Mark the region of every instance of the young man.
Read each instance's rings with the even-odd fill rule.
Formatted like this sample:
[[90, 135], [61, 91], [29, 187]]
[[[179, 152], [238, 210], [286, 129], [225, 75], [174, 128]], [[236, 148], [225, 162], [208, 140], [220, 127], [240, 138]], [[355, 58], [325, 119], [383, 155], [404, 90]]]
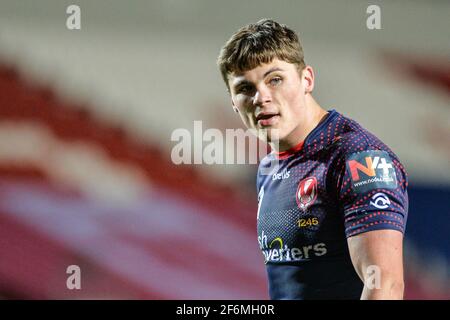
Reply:
[[[269, 283], [269, 295], [273, 299], [402, 299], [404, 290], [402, 245], [408, 209], [407, 176], [397, 157], [385, 144], [354, 121], [333, 110], [326, 111], [313, 99], [314, 75], [312, 67], [305, 65], [302, 47], [294, 31], [272, 20], [264, 20], [245, 26], [232, 36], [222, 49], [217, 62], [230, 94], [233, 107], [248, 128], [264, 131], [273, 151], [260, 162], [257, 180], [259, 209], [257, 215], [258, 241], [265, 260]], [[263, 169], [270, 168], [275, 160], [280, 164], [268, 175], [262, 175]]]

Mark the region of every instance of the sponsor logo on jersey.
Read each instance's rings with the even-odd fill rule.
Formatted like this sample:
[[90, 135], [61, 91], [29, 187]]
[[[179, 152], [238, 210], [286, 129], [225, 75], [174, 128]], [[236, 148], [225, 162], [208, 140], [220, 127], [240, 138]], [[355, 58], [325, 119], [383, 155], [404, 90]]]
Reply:
[[296, 200], [298, 205], [300, 209], [305, 210], [314, 203], [317, 198], [317, 179], [314, 177], [309, 177], [304, 179], [299, 183], [296, 194]]
[[300, 247], [301, 248], [295, 247], [291, 248], [286, 244], [282, 241], [284, 240], [280, 237], [275, 237], [269, 244], [267, 237], [263, 230], [261, 234], [258, 238], [259, 245], [265, 259], [265, 263], [272, 262], [282, 262], [297, 261], [308, 260], [314, 257], [319, 257], [325, 255], [327, 252], [326, 243], [317, 243]]
[[347, 169], [350, 174], [353, 188], [356, 192], [366, 192], [378, 188], [387, 188], [392, 189], [397, 187], [397, 181], [394, 167], [391, 159], [387, 152], [378, 150], [372, 150], [352, 154], [348, 159], [346, 163]]
[[285, 168], [281, 173], [277, 173], [273, 174], [272, 179], [273, 181], [277, 180], [281, 180], [286, 179], [290, 177], [290, 171], [289, 171]]
[[389, 207], [391, 203], [388, 197], [383, 193], [377, 193], [372, 196], [372, 201], [370, 201], [370, 204], [375, 207], [381, 209], [385, 209]]

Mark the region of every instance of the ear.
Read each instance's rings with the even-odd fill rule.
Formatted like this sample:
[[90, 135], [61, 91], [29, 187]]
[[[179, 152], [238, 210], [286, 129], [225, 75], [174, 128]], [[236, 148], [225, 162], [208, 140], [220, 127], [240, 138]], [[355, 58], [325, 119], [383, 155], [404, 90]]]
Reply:
[[302, 82], [303, 86], [305, 89], [305, 94], [309, 93], [313, 93], [312, 92], [314, 88], [314, 72], [312, 67], [311, 66], [307, 66], [303, 69], [302, 74]]

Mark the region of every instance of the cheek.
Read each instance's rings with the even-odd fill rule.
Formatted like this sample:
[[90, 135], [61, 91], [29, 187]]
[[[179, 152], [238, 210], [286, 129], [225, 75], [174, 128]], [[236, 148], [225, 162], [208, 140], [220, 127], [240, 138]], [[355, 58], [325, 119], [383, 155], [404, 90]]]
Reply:
[[248, 104], [248, 100], [245, 96], [239, 95], [233, 99], [235, 106], [236, 107], [242, 112], [244, 112], [246, 109]]
[[297, 114], [300, 110], [303, 104], [303, 101], [302, 88], [297, 85], [295, 86], [287, 87], [282, 96], [283, 98], [283, 103], [285, 107], [290, 114]]
[[302, 97], [302, 88], [299, 84], [295, 83], [297, 84], [293, 84], [287, 87], [284, 94], [285, 96], [288, 103], [289, 101], [290, 105], [294, 105], [298, 104]]
[[251, 99], [247, 97], [243, 96], [243, 97], [236, 98], [234, 101], [235, 105], [235, 107], [239, 110], [240, 114], [247, 114], [250, 112], [251, 106]]
[[247, 103], [248, 103], [246, 98], [242, 98], [240, 99], [236, 99], [234, 100], [235, 106], [239, 111], [239, 115], [244, 124], [248, 127], [252, 127], [253, 125], [253, 114], [251, 113]]

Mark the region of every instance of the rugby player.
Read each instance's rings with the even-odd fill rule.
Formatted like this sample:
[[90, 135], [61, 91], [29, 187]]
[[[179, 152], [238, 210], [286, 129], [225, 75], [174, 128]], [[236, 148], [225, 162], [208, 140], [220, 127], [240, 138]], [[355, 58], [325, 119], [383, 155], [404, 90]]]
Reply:
[[[248, 128], [263, 131], [273, 151], [260, 162], [257, 179], [258, 204], [257, 221], [258, 242], [265, 261], [271, 299], [402, 299], [404, 290], [403, 265], [403, 238], [408, 212], [407, 173], [398, 158], [389, 147], [355, 121], [332, 109], [323, 109], [312, 96], [315, 80], [313, 68], [305, 64], [302, 46], [296, 33], [286, 26], [269, 19], [264, 20], [242, 27], [224, 45], [218, 58], [218, 65], [230, 95], [232, 106]], [[273, 168], [267, 175], [264, 169]], [[279, 165], [271, 166], [276, 161]]]

